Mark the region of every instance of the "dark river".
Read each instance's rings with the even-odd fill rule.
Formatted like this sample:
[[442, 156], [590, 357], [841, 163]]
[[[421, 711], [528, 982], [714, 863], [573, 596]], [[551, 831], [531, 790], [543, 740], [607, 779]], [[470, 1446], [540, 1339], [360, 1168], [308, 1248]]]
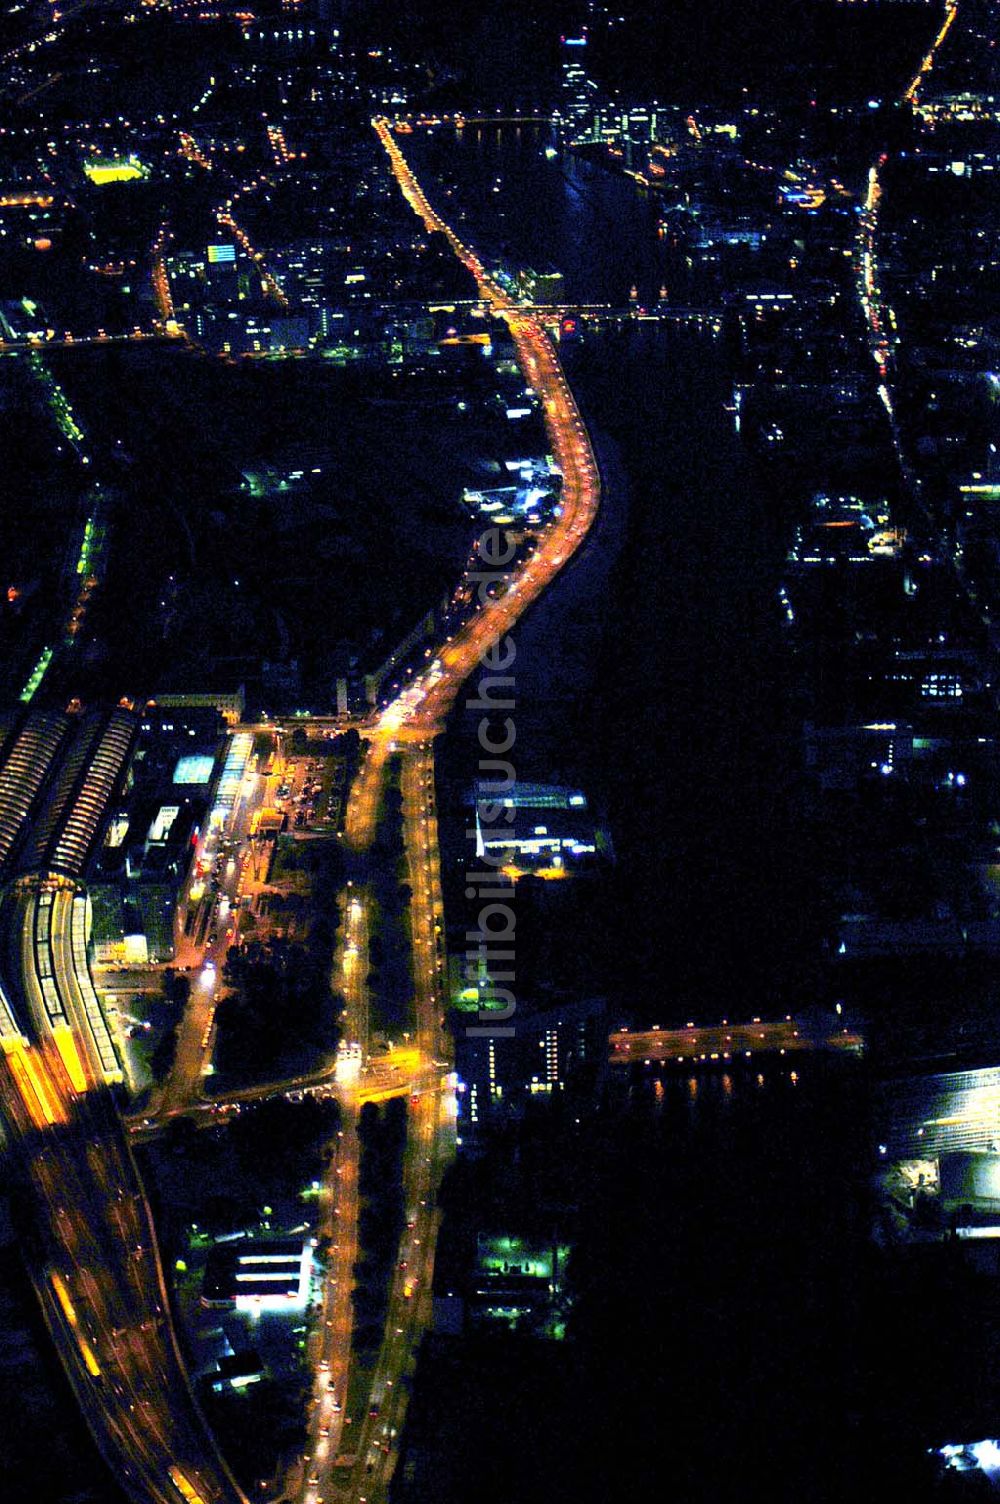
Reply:
[[[562, 346], [566, 368], [588, 420], [604, 475], [603, 510], [591, 543], [518, 631], [518, 772], [522, 777], [577, 776], [607, 813], [616, 850], [612, 995], [637, 1016], [664, 1023], [791, 1010], [814, 997], [814, 943], [807, 852], [795, 826], [794, 777], [800, 731], [790, 708], [786, 658], [776, 605], [785, 528], [747, 463], [726, 408], [730, 395], [723, 341], [707, 330], [635, 324]], [[406, 149], [442, 209], [480, 249], [512, 265], [548, 265], [564, 273], [567, 298], [624, 305], [633, 283], [647, 299], [667, 275], [652, 202], [628, 179], [590, 164], [544, 158], [547, 132], [538, 127], [470, 128], [407, 137]]]
[[656, 234], [657, 198], [642, 191], [629, 179], [569, 154], [549, 161], [543, 151], [554, 139], [547, 126], [469, 126], [460, 133], [445, 127], [406, 139], [406, 149], [413, 162], [430, 168], [445, 185], [437, 204], [448, 218], [453, 203], [465, 217], [451, 220], [455, 227], [464, 222], [480, 250], [511, 264], [554, 268], [564, 274], [566, 300], [624, 305], [634, 284], [642, 300], [653, 300], [673, 267]]
[[[619, 1017], [666, 1023], [785, 1013], [828, 1002], [808, 844], [796, 817], [800, 735], [794, 676], [776, 604], [788, 522], [733, 434], [724, 342], [708, 333], [648, 324], [565, 343], [562, 358], [594, 439], [605, 485], [602, 511], [591, 542], [517, 631], [517, 772], [522, 778], [578, 778], [607, 817], [618, 859], [610, 895], [584, 917], [603, 955], [599, 979]], [[864, 1068], [807, 1060], [795, 1079], [782, 1061], [754, 1074], [661, 1078], [640, 1069], [606, 1134], [607, 1166], [585, 1195], [579, 1324], [582, 1393], [554, 1402], [553, 1435], [566, 1413], [581, 1436], [576, 1481], [604, 1499], [653, 1497], [666, 1486], [683, 1501], [923, 1498], [922, 1452], [953, 1380], [944, 1344], [908, 1325], [910, 1287], [870, 1248], [868, 1091]], [[407, 150], [431, 198], [478, 248], [516, 265], [545, 263], [564, 273], [568, 298], [620, 304], [634, 282], [645, 299], [666, 274], [651, 205], [628, 181], [591, 167], [545, 160], [538, 131], [508, 129], [407, 139]], [[461, 717], [445, 751], [453, 775], [471, 777], [472, 739]], [[579, 924], [557, 943], [581, 945]]]

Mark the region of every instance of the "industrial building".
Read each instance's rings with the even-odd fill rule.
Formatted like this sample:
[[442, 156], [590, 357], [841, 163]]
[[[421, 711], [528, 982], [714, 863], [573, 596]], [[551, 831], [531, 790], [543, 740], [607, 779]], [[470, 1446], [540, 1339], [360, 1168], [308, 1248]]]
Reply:
[[565, 1283], [571, 1247], [555, 1233], [521, 1229], [516, 1232], [506, 1229], [479, 1230], [472, 1247], [442, 1244], [434, 1282], [434, 1328], [439, 1335], [457, 1336], [468, 1330], [486, 1331], [496, 1328], [523, 1335], [560, 1340], [565, 1330]]
[[559, 786], [518, 781], [508, 789], [500, 789], [493, 783], [479, 782], [472, 791], [477, 858], [515, 878], [530, 873], [541, 877], [559, 879], [594, 866], [611, 855], [610, 839], [596, 824], [585, 795], [580, 791]]
[[175, 951], [175, 916], [178, 896], [188, 873], [199, 831], [205, 827], [224, 777], [224, 748], [222, 720], [214, 708], [165, 708], [159, 705], [146, 707], [127, 781], [112, 809], [104, 840], [90, 867], [90, 892], [94, 915], [93, 936], [95, 959], [104, 964], [133, 965], [171, 960]]
[[992, 1151], [1000, 1146], [1000, 1068], [992, 1066], [985, 1068], [919, 1073], [879, 1083], [876, 1096], [875, 1113], [879, 1156], [891, 1162], [911, 1158], [932, 1159], [949, 1154]]
[[266, 1312], [290, 1313], [302, 1311], [308, 1302], [313, 1268], [313, 1241], [293, 1238], [262, 1240], [241, 1239], [217, 1244], [209, 1256], [204, 1273], [201, 1301], [208, 1308], [232, 1309], [259, 1314]]

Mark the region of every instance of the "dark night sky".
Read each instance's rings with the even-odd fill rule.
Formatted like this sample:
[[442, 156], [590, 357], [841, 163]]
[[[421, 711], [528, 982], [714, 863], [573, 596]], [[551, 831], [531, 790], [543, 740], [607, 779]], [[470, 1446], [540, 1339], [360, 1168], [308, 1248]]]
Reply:
[[[893, 81], [912, 60], [932, 32], [938, 7], [916, 3], [842, 5], [833, 0], [624, 0], [613, 10], [625, 20], [608, 31], [602, 22], [592, 27], [593, 61], [608, 81], [617, 80], [626, 92], [657, 93], [663, 98], [734, 97], [744, 86], [784, 98], [806, 97], [811, 91], [858, 94]], [[411, 41], [416, 33], [440, 59], [461, 68], [465, 79], [495, 89], [531, 83], [531, 74], [557, 62], [560, 31], [578, 31], [587, 14], [581, 0], [425, 0], [421, 5], [403, 7], [381, 0], [370, 15], [373, 34], [393, 24]]]

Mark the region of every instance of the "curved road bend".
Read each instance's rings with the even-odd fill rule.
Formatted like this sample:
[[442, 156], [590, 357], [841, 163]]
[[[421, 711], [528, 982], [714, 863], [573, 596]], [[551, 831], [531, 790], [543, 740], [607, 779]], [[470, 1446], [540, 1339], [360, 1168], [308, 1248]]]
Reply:
[[[488, 275], [478, 257], [431, 206], [394, 139], [391, 124], [382, 117], [373, 122], [402, 193], [429, 232], [442, 233], [492, 311], [508, 323], [524, 377], [540, 399], [550, 447], [562, 475], [561, 511], [541, 532], [535, 554], [502, 577], [502, 584], [440, 648], [438, 657], [365, 726], [368, 752], [349, 799], [345, 832], [349, 849], [362, 854], [374, 837], [385, 766], [393, 749], [403, 755], [404, 838], [413, 894], [411, 920], [417, 1032], [424, 1072], [414, 1096], [402, 1177], [407, 1223], [391, 1285], [383, 1341], [372, 1377], [367, 1414], [346, 1418], [341, 1407], [347, 1398], [350, 1328], [348, 1251], [357, 1247], [340, 1218], [321, 1331], [310, 1436], [300, 1488], [304, 1504], [332, 1498], [370, 1503], [385, 1496], [395, 1462], [407, 1397], [401, 1380], [411, 1367], [417, 1341], [430, 1320], [433, 1259], [437, 1228], [434, 1193], [452, 1144], [454, 1115], [440, 1064], [447, 1048], [439, 1026], [443, 1007], [442, 966], [437, 947], [442, 901], [433, 778], [433, 745], [462, 687], [494, 643], [503, 638], [582, 544], [597, 515], [601, 493], [599, 472], [587, 432], [552, 343], [535, 316], [519, 307]], [[335, 1172], [348, 1189], [343, 1210], [347, 1217], [356, 1214], [356, 1134], [347, 1130]], [[350, 1037], [367, 1038], [366, 999], [344, 966]], [[360, 895], [348, 889], [341, 897], [345, 913]], [[366, 958], [355, 952], [350, 967], [360, 969]]]

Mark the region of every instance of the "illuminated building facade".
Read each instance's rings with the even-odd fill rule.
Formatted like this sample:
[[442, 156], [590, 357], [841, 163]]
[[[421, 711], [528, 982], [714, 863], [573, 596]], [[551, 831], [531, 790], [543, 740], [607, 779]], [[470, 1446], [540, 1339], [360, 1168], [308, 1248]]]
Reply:
[[593, 132], [597, 100], [597, 86], [587, 75], [585, 65], [587, 38], [585, 33], [576, 37], [564, 36], [561, 40], [561, 114], [567, 134], [574, 140], [590, 139]]
[[511, 1021], [498, 1022], [495, 1031], [481, 1021], [474, 1004], [470, 1012], [460, 1007], [453, 1015], [456, 1070], [458, 1074], [458, 1143], [465, 1152], [474, 1154], [491, 1127], [522, 1114], [529, 1098], [561, 1093], [585, 1077], [589, 1081], [604, 1065], [607, 1054], [607, 1030], [604, 999], [590, 998], [535, 1011], [522, 1004]]

